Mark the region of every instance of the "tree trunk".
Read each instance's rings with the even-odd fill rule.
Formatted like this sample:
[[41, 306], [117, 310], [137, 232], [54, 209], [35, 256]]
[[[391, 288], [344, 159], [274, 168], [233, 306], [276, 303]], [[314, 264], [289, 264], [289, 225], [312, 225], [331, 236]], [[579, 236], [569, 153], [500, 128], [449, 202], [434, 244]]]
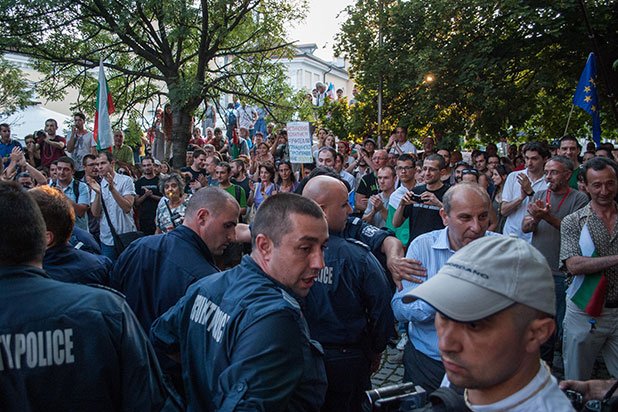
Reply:
[[185, 166], [187, 146], [192, 134], [192, 110], [186, 107], [176, 108], [172, 105], [173, 115], [172, 140], [172, 152], [173, 154], [171, 167], [178, 168]]

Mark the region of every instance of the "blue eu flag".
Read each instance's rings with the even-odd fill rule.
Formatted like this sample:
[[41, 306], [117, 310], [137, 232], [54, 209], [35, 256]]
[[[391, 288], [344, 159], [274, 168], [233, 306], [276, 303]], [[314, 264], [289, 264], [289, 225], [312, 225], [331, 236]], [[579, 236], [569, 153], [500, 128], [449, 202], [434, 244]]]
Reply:
[[594, 53], [590, 53], [585, 67], [581, 75], [573, 100], [573, 104], [581, 108], [592, 116], [593, 124], [593, 139], [597, 147], [600, 145], [601, 131], [599, 111], [599, 105], [597, 89], [596, 63]]

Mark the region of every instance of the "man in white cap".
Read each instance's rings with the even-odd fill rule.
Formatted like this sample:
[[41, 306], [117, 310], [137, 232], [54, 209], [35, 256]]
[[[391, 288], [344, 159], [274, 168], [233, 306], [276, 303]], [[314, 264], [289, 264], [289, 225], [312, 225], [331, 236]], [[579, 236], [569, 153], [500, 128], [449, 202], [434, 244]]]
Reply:
[[570, 411], [574, 410], [545, 363], [540, 360], [540, 347], [554, 332], [555, 301], [553, 277], [545, 258], [533, 247], [524, 241], [513, 237], [497, 237], [484, 237], [462, 248], [450, 258], [437, 275], [410, 292], [403, 300], [407, 303], [420, 299], [437, 309], [435, 324], [438, 334], [440, 354], [448, 376], [443, 383], [463, 388], [467, 407], [474, 411]]

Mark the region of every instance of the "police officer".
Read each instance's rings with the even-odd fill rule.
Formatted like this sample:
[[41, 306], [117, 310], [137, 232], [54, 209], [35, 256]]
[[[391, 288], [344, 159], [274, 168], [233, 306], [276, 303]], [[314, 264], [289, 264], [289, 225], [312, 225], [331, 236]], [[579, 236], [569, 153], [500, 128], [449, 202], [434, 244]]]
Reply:
[[194, 284], [180, 301], [153, 324], [151, 336], [154, 345], [167, 353], [180, 358], [189, 410], [212, 411], [252, 410], [261, 411], [318, 411], [323, 402], [326, 389], [326, 381], [320, 345], [310, 339], [308, 327], [301, 310], [300, 299], [306, 296], [324, 265], [323, 252], [328, 236], [327, 224], [322, 211], [314, 202], [295, 194], [281, 193], [268, 198], [258, 209], [252, 228], [252, 254], [244, 257], [240, 265], [225, 272], [207, 277]]
[[239, 207], [233, 196], [218, 188], [204, 188], [197, 191], [189, 200], [182, 225], [162, 236], [147, 236], [133, 242], [120, 256], [113, 269], [111, 286], [126, 295], [127, 302], [135, 313], [144, 330], [149, 331], [154, 320], [175, 304], [183, 296], [190, 285], [203, 277], [219, 272], [213, 260], [213, 255], [221, 255], [229, 243], [235, 241], [235, 227], [238, 221]]
[[[135, 313], [144, 330], [149, 331], [154, 320], [175, 304], [185, 293], [188, 287], [199, 279], [219, 271], [214, 262], [214, 255], [221, 255], [227, 246], [235, 240], [235, 227], [238, 221], [239, 207], [234, 197], [219, 188], [204, 188], [197, 191], [190, 199], [186, 209], [183, 224], [162, 236], [148, 236], [133, 242], [120, 256], [113, 269], [111, 286], [125, 294], [128, 303]], [[177, 365], [166, 356], [158, 353], [160, 363], [174, 387], [182, 396], [183, 392], [181, 373]]]
[[47, 247], [43, 261], [43, 268], [51, 278], [66, 282], [89, 284], [93, 283], [105, 286], [109, 286], [109, 276], [112, 266], [111, 259], [76, 249], [68, 243], [71, 234], [74, 229], [75, 213], [70, 201], [60, 190], [45, 186], [40, 186], [31, 190], [30, 194], [34, 199], [39, 207], [46, 225]]
[[[394, 284], [400, 291], [402, 287], [402, 279], [417, 283], [421, 282], [418, 277], [421, 277], [423, 269], [421, 262], [413, 259], [404, 258], [405, 251], [401, 242], [391, 230], [384, 230], [368, 224], [358, 217], [348, 216], [346, 225], [342, 233], [342, 237], [356, 239], [366, 244], [374, 255], [391, 276]], [[300, 183], [295, 192], [302, 195], [305, 186], [309, 181], [317, 176], [325, 175], [333, 177], [342, 181], [347, 187], [348, 183], [343, 180], [332, 168], [320, 166], [316, 168], [304, 179]], [[416, 273], [416, 277], [409, 274]]]
[[46, 245], [45, 222], [34, 200], [14, 182], [0, 182], [0, 215], [12, 217], [3, 221], [3, 234], [0, 238], [0, 299], [2, 306], [0, 313], [0, 392], [3, 411], [66, 411], [70, 410], [111, 411], [131, 410], [148, 411], [161, 410], [167, 398], [154, 353], [146, 337], [123, 298], [109, 291], [87, 286], [60, 282], [49, 278], [41, 268]]
[[365, 245], [360, 242], [341, 237], [349, 214], [352, 210], [347, 201], [347, 189], [341, 181], [329, 176], [318, 176], [308, 182], [303, 191], [304, 196], [316, 201], [324, 211], [330, 232], [328, 247], [325, 251], [325, 265], [307, 296], [306, 315], [312, 338], [318, 340], [325, 349], [325, 363], [328, 380], [328, 390], [322, 411], [360, 411], [365, 391], [371, 388], [370, 376], [379, 366], [380, 357], [394, 328], [394, 317], [390, 306], [391, 290], [385, 273], [377, 260]]

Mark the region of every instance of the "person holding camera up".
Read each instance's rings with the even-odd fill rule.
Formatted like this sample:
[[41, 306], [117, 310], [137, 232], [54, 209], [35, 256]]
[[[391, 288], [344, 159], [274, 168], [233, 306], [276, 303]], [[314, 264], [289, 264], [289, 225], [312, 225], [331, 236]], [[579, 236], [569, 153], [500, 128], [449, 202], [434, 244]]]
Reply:
[[450, 186], [444, 184], [441, 178], [444, 172], [446, 165], [444, 158], [438, 154], [433, 154], [424, 159], [423, 164], [423, 169], [425, 184], [414, 188], [400, 199], [401, 200], [393, 216], [392, 223], [395, 228], [400, 227], [408, 217], [410, 226], [409, 239], [411, 241], [421, 234], [444, 228], [439, 212], [442, 207], [442, 198]]

